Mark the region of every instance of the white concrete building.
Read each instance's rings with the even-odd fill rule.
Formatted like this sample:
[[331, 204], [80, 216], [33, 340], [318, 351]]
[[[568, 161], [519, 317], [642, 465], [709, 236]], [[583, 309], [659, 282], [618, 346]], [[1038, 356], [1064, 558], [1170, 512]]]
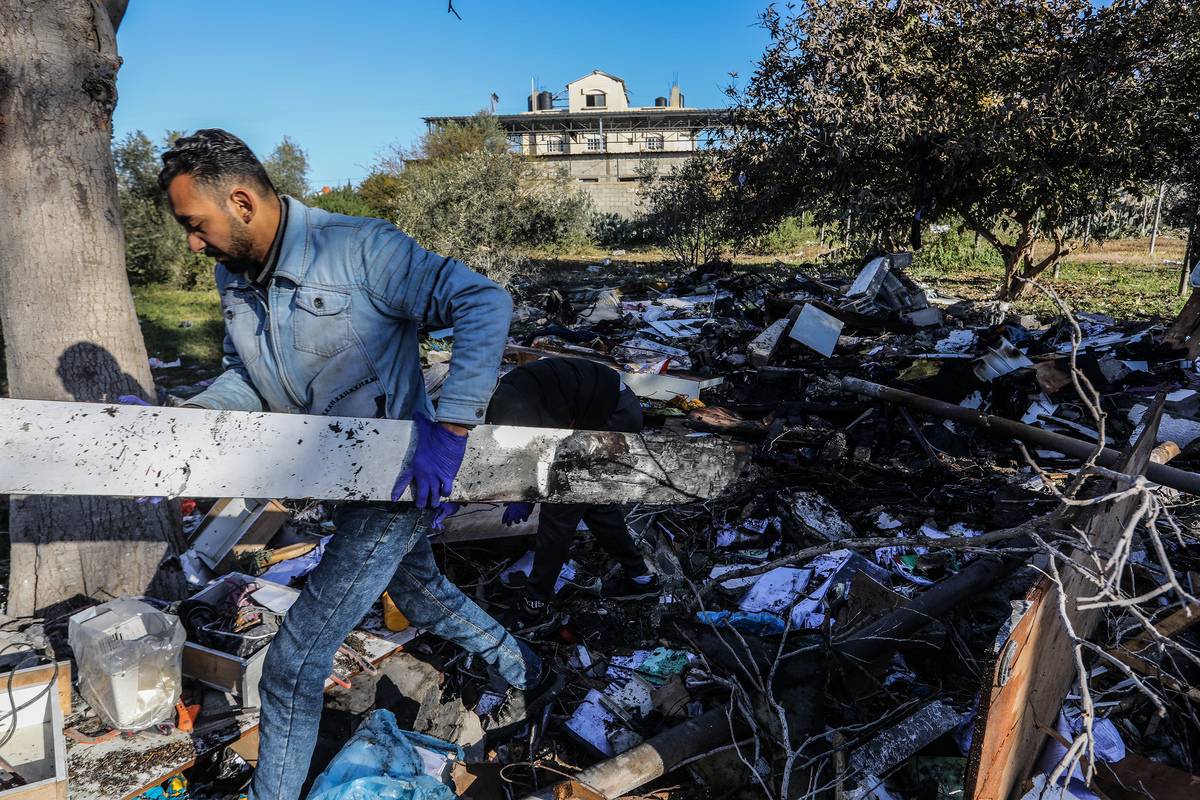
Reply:
[[[623, 79], [598, 70], [567, 84], [565, 92], [556, 96], [547, 91], [530, 93], [527, 113], [497, 115], [515, 151], [534, 158], [548, 170], [564, 170], [591, 198], [597, 211], [635, 216], [640, 165], [645, 164], [662, 171], [686, 160], [692, 152], [709, 144], [716, 133], [726, 124], [727, 110], [686, 108], [679, 86], [672, 86], [669, 96], [656, 98], [653, 105], [633, 107]], [[470, 119], [464, 117], [425, 117], [427, 125], [438, 125]]]

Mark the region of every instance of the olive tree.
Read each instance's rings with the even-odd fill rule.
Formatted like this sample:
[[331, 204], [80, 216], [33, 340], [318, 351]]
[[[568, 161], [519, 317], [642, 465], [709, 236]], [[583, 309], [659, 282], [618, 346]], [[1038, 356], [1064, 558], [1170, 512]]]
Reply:
[[1171, 14], [1196, 14], [1183, 0], [1118, 0], [1099, 8], [1088, 0], [812, 0], [781, 13], [772, 6], [761, 17], [771, 40], [744, 90], [729, 90], [736, 106], [730, 146], [757, 199], [751, 208], [768, 220], [808, 207], [820, 223], [850, 223], [884, 246], [894, 246], [908, 234], [919, 245], [920, 226], [955, 215], [998, 251], [1006, 268], [1000, 296], [1012, 297], [1030, 290], [1026, 282], [1059, 263], [1071, 250], [1070, 225], [1093, 214], [1123, 189], [1155, 171], [1152, 120], [1166, 99], [1153, 77], [1172, 55]]
[[734, 242], [738, 237], [733, 221], [738, 213], [738, 204], [731, 191], [732, 185], [722, 156], [717, 151], [703, 151], [665, 172], [656, 172], [652, 164], [645, 164], [639, 170], [639, 177], [643, 180], [639, 198], [642, 214], [642, 223], [652, 239], [665, 245], [677, 263], [684, 267], [693, 268], [717, 258], [723, 251], [735, 249]]

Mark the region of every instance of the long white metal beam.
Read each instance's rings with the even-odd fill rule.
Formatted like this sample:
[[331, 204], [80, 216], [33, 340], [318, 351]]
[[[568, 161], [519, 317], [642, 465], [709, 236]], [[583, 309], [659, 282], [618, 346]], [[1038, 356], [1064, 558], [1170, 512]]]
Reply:
[[[414, 426], [406, 421], [0, 399], [0, 494], [308, 498], [334, 500], [389, 500], [394, 481], [411, 454]], [[521, 500], [537, 501], [669, 504], [716, 497], [737, 476], [746, 454], [731, 442], [716, 437], [696, 438], [667, 434], [633, 434], [481, 425], [470, 433], [467, 454], [450, 498], [463, 502]]]

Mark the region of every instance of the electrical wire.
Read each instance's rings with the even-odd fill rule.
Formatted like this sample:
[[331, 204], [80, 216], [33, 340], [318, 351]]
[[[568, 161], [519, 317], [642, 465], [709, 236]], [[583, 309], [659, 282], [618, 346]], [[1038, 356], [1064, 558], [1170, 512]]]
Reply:
[[[29, 644], [22, 642], [14, 642], [0, 648], [0, 656], [14, 647], [27, 647], [28, 651], [9, 672], [6, 687], [10, 710], [0, 712], [0, 725], [6, 725], [6, 730], [0, 737], [0, 747], [5, 746], [16, 732], [18, 712], [33, 705], [47, 695], [57, 682], [59, 667], [57, 661], [42, 653], [37, 652]], [[13, 693], [13, 683], [17, 671], [24, 668], [31, 659], [35, 662], [30, 667], [42, 666], [40, 662], [44, 660], [53, 666], [52, 674], [47, 684], [29, 700], [18, 706]]]

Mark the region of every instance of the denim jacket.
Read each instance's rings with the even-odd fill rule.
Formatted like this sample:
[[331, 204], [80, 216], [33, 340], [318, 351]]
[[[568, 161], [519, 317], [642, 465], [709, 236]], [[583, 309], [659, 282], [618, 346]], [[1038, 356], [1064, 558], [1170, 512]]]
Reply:
[[253, 286], [245, 275], [234, 274], [218, 264], [215, 275], [225, 322], [223, 372], [207, 390], [186, 402], [206, 408], [406, 419], [419, 411], [434, 419], [433, 407], [425, 391], [419, 356], [419, 325], [455, 328], [454, 352], [435, 416], [437, 420], [468, 425], [482, 423], [496, 379], [511, 316], [512, 300], [503, 289], [456, 260], [427, 251], [387, 221], [335, 214], [306, 206], [287, 196], [288, 216], [274, 277], [267, 292]]

